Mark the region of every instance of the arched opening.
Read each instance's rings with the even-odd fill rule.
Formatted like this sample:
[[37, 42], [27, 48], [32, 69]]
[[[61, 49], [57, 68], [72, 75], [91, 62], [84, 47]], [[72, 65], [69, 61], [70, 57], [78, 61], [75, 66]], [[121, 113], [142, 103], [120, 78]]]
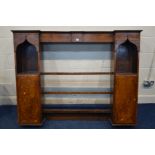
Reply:
[[127, 39], [126, 41], [119, 46], [116, 52], [116, 72], [119, 73], [137, 73], [137, 66], [138, 62], [137, 64], [138, 58], [138, 51], [136, 45], [132, 43]]
[[38, 68], [38, 57], [36, 47], [30, 43], [26, 40], [24, 42], [19, 45], [18, 46], [16, 52], [16, 61], [17, 69], [17, 73], [33, 73], [37, 72]]

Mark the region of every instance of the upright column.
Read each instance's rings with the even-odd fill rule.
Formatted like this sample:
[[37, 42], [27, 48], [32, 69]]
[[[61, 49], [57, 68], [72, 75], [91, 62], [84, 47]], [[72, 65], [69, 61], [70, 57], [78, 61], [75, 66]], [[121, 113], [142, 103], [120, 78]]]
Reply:
[[41, 101], [40, 78], [39, 63], [40, 59], [39, 46], [39, 31], [13, 31], [14, 37], [14, 49], [15, 57], [16, 73], [16, 77], [17, 97], [17, 103], [18, 117], [18, 121], [20, 125], [41, 125], [42, 121]]
[[115, 68], [114, 81], [114, 87], [113, 108], [113, 113], [112, 120], [113, 124], [118, 125], [132, 125], [136, 124], [137, 103], [138, 99], [138, 79], [139, 61], [139, 57], [140, 37], [140, 31], [115, 31], [114, 35], [115, 41], [114, 46], [114, 64]]

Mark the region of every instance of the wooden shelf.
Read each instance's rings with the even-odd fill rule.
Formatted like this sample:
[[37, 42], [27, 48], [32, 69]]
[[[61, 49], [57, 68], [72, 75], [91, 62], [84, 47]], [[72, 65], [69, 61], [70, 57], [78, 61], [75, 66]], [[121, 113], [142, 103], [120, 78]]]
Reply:
[[53, 113], [51, 114], [58, 113], [111, 113], [111, 109], [43, 109], [43, 112], [47, 114], [48, 113]]
[[115, 73], [113, 72], [41, 72], [40, 75], [112, 75]]
[[98, 120], [111, 119], [111, 113], [112, 113], [111, 109], [43, 109], [43, 112], [46, 118], [50, 120]]
[[48, 91], [50, 92], [42, 92], [42, 94], [113, 94], [113, 92], [57, 92], [59, 91], [55, 92], [54, 91], [52, 92]]

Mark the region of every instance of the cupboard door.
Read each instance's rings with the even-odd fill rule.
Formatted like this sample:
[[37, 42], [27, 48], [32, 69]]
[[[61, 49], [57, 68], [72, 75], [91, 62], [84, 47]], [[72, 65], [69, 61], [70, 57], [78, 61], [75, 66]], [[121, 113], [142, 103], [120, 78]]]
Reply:
[[123, 125], [124, 124], [135, 124], [136, 122], [136, 116], [137, 98], [137, 92], [138, 82], [137, 75], [116, 75], [115, 80], [115, 92], [114, 97], [113, 114], [113, 124]]
[[41, 114], [41, 110], [40, 93], [40, 80], [39, 75], [18, 75], [17, 78], [17, 92], [18, 110], [18, 120], [20, 125], [37, 125], [41, 124], [41, 118], [42, 118]]

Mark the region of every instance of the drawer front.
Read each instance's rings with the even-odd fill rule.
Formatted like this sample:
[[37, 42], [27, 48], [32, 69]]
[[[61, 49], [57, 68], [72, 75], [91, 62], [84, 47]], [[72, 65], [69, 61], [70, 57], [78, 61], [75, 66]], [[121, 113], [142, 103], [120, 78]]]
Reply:
[[72, 37], [71, 33], [42, 33], [41, 36], [41, 40], [40, 38], [41, 42], [72, 42]]
[[86, 42], [98, 42], [109, 43], [113, 42], [113, 35], [108, 33], [85, 33], [83, 37], [83, 41]]

